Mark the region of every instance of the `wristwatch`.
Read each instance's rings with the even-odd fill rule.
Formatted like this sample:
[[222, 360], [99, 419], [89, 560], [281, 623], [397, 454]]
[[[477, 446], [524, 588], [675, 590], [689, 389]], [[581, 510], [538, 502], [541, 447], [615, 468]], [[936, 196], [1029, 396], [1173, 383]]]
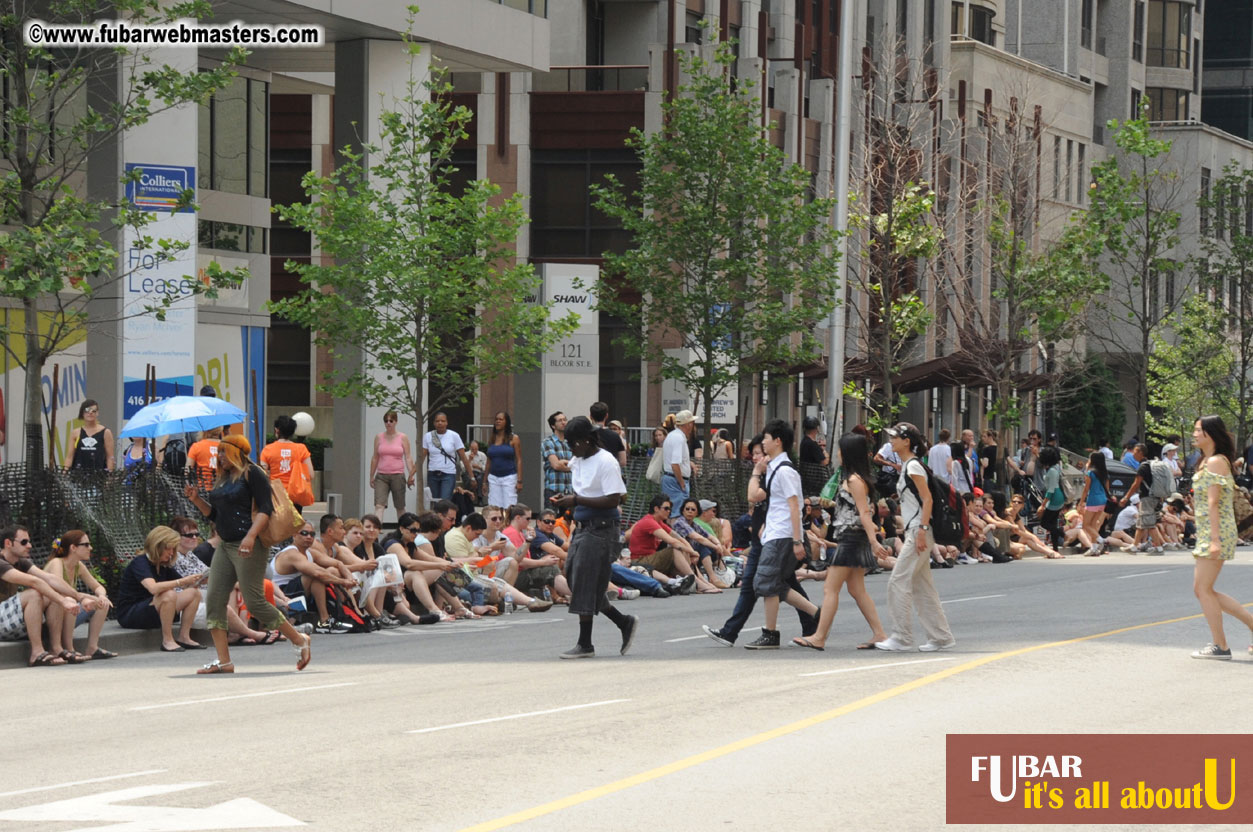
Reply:
[[804, 544], [803, 540], [799, 539], [793, 539], [792, 542], [793, 546], [797, 546], [798, 545], [803, 546]]
[[930, 525], [920, 525], [919, 528], [922, 531], [930, 531]]

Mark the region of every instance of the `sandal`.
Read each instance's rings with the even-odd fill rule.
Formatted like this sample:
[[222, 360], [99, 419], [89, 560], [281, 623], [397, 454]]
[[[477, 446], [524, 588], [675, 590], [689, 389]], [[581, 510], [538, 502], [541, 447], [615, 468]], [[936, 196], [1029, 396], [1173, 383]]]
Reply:
[[876, 649], [876, 642], [872, 640], [868, 642], [862, 643], [857, 645], [856, 649], [861, 650], [872, 650]]
[[60, 656], [55, 655], [48, 651], [43, 651], [29, 661], [28, 667], [45, 666], [55, 666], [67, 664]]
[[196, 671], [196, 675], [229, 674], [234, 674], [234, 669], [233, 662], [227, 662], [223, 663], [218, 659], [216, 659]]
[[311, 634], [305, 634], [305, 639], [303, 645], [297, 646], [293, 643], [293, 647], [297, 653], [298, 659], [296, 666], [297, 672], [306, 668], [311, 660]]
[[57, 655], [64, 660], [68, 664], [80, 664], [89, 661], [89, 657], [76, 651], [64, 650]]
[[283, 639], [282, 634], [276, 630], [271, 630], [266, 632], [266, 635], [264, 639], [257, 643], [261, 645], [272, 645]]
[[820, 646], [813, 643], [807, 637], [797, 637], [792, 640], [793, 644], [818, 651], [823, 651], [825, 650], [824, 646]]
[[105, 660], [115, 658], [119, 655], [114, 652], [98, 647], [90, 656], [90, 660]]

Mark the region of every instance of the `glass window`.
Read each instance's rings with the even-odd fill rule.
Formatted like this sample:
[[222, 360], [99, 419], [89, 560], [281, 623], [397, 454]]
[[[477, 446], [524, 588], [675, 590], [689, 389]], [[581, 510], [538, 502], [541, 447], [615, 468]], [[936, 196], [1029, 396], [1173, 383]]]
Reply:
[[531, 230], [532, 252], [534, 257], [600, 257], [606, 250], [623, 251], [630, 242], [618, 223], [595, 209], [589, 191], [590, 184], [602, 184], [605, 176], [612, 173], [631, 193], [635, 190], [640, 166], [632, 153], [615, 151], [549, 151], [536, 153], [532, 170]]
[[1081, 46], [1091, 49], [1092, 45], [1093, 11], [1093, 0], [1082, 0], [1080, 28], [1081, 34]]
[[1201, 198], [1201, 203], [1199, 207], [1199, 233], [1205, 235], [1209, 232], [1210, 218], [1208, 202], [1210, 198], [1211, 172], [1210, 168], [1201, 167], [1201, 182], [1200, 186]]
[[1170, 88], [1150, 88], [1146, 91], [1150, 99], [1149, 116], [1149, 121], [1185, 121], [1188, 117], [1189, 91]]
[[214, 95], [212, 149], [213, 190], [242, 194], [247, 192], [247, 80], [237, 77], [225, 88]]
[[274, 315], [267, 331], [267, 371], [266, 375], [267, 403], [272, 406], [308, 406], [312, 394], [311, 377], [311, 341], [309, 332], [298, 325]]
[[1148, 8], [1148, 40], [1147, 65], [1175, 68], [1190, 68], [1191, 20], [1191, 5], [1171, 0], [1150, 0]]
[[994, 30], [992, 24], [994, 14], [992, 10], [977, 6], [971, 6], [971, 23], [970, 38], [994, 47], [996, 43]]
[[199, 104], [198, 119], [198, 133], [197, 188], [212, 188], [211, 160], [212, 134], [212, 100]]
[[268, 85], [263, 81], [249, 80], [249, 92], [248, 145], [247, 151], [249, 174], [248, 193], [254, 196], [267, 197], [267, 166], [268, 108]]
[[1144, 0], [1138, 0], [1135, 4], [1134, 18], [1132, 36], [1132, 57], [1134, 61], [1143, 62], [1143, 50], [1145, 15], [1145, 4]]

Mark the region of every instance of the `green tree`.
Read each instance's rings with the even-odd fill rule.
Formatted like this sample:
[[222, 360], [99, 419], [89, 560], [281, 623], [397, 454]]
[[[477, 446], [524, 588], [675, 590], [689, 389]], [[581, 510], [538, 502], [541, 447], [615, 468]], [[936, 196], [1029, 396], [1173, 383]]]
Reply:
[[[116, 290], [125, 276], [112, 238], [129, 229], [142, 249], [159, 259], [176, 258], [191, 242], [156, 239], [141, 232], [156, 217], [110, 199], [90, 198], [84, 185], [90, 156], [101, 152], [126, 131], [140, 127], [156, 114], [181, 105], [200, 103], [230, 82], [246, 53], [234, 49], [217, 68], [191, 73], [157, 63], [143, 50], [50, 48], [25, 43], [23, 24], [36, 19], [51, 24], [84, 25], [94, 23], [107, 9], [108, 17], [127, 18], [135, 26], [161, 25], [178, 19], [210, 17], [211, 5], [203, 0], [164, 6], [152, 0], [116, 0], [106, 7], [93, 0], [60, 0], [56, 3], [13, 1], [0, 14], [0, 68], [6, 89], [0, 136], [0, 221], [8, 227], [0, 240], [0, 293], [21, 303], [21, 328], [0, 329], [0, 343], [25, 374], [24, 447], [27, 465], [43, 464], [41, 371], [49, 357], [81, 336], [82, 328], [103, 321], [88, 316], [90, 300]], [[218, 288], [237, 284], [245, 275], [212, 268], [208, 286], [193, 280], [194, 291], [215, 295]], [[162, 315], [172, 301], [169, 297], [134, 314]], [[194, 194], [188, 191], [178, 209], [189, 204]]]
[[1064, 411], [1059, 420], [1059, 427], [1067, 443], [1073, 448], [1095, 449], [1103, 439], [1116, 443], [1125, 425], [1125, 402], [1115, 377], [1102, 358], [1094, 353], [1088, 353], [1083, 360], [1066, 361], [1058, 374], [1058, 381], [1050, 391], [1052, 398], [1065, 403]]
[[[317, 344], [332, 349], [335, 363], [319, 386], [337, 397], [358, 398], [372, 405], [406, 410], [422, 425], [439, 408], [468, 399], [481, 381], [537, 368], [543, 352], [577, 325], [577, 315], [550, 321], [546, 308], [526, 300], [540, 289], [540, 281], [530, 264], [515, 264], [511, 246], [526, 218], [519, 194], [500, 199], [500, 188], [486, 180], [471, 181], [460, 194], [451, 185], [451, 154], [473, 117], [469, 109], [451, 104], [451, 86], [438, 71], [423, 81], [414, 75], [412, 65], [406, 91], [395, 109], [384, 110], [379, 127], [380, 147], [341, 150], [344, 162], [326, 177], [310, 172], [302, 181], [310, 202], [274, 207], [283, 220], [314, 235], [328, 264], [287, 263], [306, 288], [290, 298], [269, 304], [272, 311], [311, 330]], [[424, 379], [443, 392], [427, 400], [423, 391]]]
[[1109, 280], [1109, 290], [1098, 304], [1099, 319], [1088, 328], [1088, 335], [1102, 346], [1110, 361], [1133, 381], [1136, 435], [1146, 436], [1149, 401], [1149, 360], [1154, 337], [1174, 316], [1187, 295], [1190, 276], [1174, 253], [1179, 243], [1180, 209], [1183, 187], [1179, 174], [1168, 165], [1171, 142], [1152, 138], [1146, 114], [1148, 98], [1144, 98], [1141, 117], [1123, 122], [1111, 121], [1117, 152], [1091, 168], [1095, 186], [1090, 193], [1090, 207], [1079, 216], [1086, 231], [1101, 241], [1102, 253], [1097, 263]]
[[1208, 307], [1208, 314], [1225, 330], [1225, 342], [1233, 354], [1233, 367], [1227, 392], [1235, 399], [1228, 423], [1234, 428], [1239, 447], [1243, 448], [1253, 437], [1253, 230], [1248, 223], [1253, 214], [1253, 170], [1231, 162], [1225, 168], [1208, 195], [1203, 193], [1198, 201], [1199, 210], [1215, 233], [1198, 236], [1202, 254], [1194, 261], [1198, 291], [1204, 291], [1214, 298], [1214, 303]]
[[[659, 364], [659, 379], [675, 379], [701, 395], [706, 436], [711, 431], [712, 401], [737, 379], [745, 389], [749, 373], [764, 370], [775, 372], [814, 360], [822, 351], [814, 327], [833, 309], [836, 286], [835, 235], [830, 225], [833, 202], [810, 195], [810, 175], [771, 144], [762, 125], [760, 92], [752, 79], [731, 76], [734, 53], [730, 43], [717, 43], [711, 62], [695, 54], [678, 57], [687, 82], [673, 99], [663, 103], [664, 129], [650, 136], [636, 130], [627, 142], [643, 163], [635, 193], [613, 178], [592, 190], [599, 210], [621, 222], [633, 240], [625, 253], [608, 252], [598, 292], [598, 307], [630, 321], [629, 333], [619, 341], [630, 354]], [[662, 335], [672, 333], [690, 354], [690, 361], [665, 352]], [[639, 293], [639, 303], [620, 301], [622, 288]]]
[[1237, 359], [1230, 342], [1227, 321], [1202, 294], [1194, 294], [1185, 302], [1177, 319], [1173, 321], [1171, 339], [1155, 334], [1149, 360], [1150, 430], [1162, 436], [1177, 434], [1189, 437], [1194, 422], [1200, 416], [1216, 412], [1228, 424], [1234, 424], [1241, 410], [1249, 406], [1241, 397], [1241, 387], [1237, 378]]

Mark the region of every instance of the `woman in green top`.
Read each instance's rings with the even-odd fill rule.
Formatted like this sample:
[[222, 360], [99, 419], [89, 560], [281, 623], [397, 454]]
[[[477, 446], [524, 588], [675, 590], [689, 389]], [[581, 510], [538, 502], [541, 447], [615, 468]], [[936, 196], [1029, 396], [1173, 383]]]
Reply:
[[1236, 444], [1219, 416], [1204, 416], [1195, 423], [1193, 437], [1195, 446], [1202, 452], [1203, 461], [1199, 464], [1193, 481], [1197, 543], [1194, 552], [1194, 590], [1211, 631], [1212, 641], [1206, 647], [1192, 653], [1193, 658], [1229, 660], [1232, 656], [1225, 637], [1222, 616], [1223, 611], [1237, 618], [1253, 631], [1253, 615], [1232, 597], [1215, 590], [1214, 585], [1225, 561], [1234, 559], [1237, 536], [1237, 529], [1233, 510], [1234, 480], [1232, 464]]
[[[1059, 450], [1051, 446], [1045, 446], [1039, 453], [1039, 462], [1044, 468], [1042, 503], [1037, 514], [1041, 525], [1048, 533], [1054, 549], [1060, 549], [1064, 543], [1059, 523], [1060, 514], [1065, 502], [1065, 495], [1061, 485], [1061, 463]], [[1065, 557], [1058, 552], [1054, 552], [1045, 556], [1060, 558]]]
[[[96, 608], [91, 611], [81, 609], [77, 616], [66, 615], [60, 632], [50, 632], [50, 647], [68, 663], [75, 664], [87, 661], [115, 658], [117, 654], [100, 647], [98, 641], [112, 604], [103, 585], [97, 580], [88, 567], [92, 551], [92, 545], [86, 533], [80, 530], [69, 530], [53, 543], [52, 556], [43, 569], [58, 576], [73, 588], [79, 580], [98, 600]], [[82, 621], [89, 621], [88, 636], [85, 653], [76, 652], [74, 645], [74, 629]], [[62, 650], [56, 651], [59, 643]]]

